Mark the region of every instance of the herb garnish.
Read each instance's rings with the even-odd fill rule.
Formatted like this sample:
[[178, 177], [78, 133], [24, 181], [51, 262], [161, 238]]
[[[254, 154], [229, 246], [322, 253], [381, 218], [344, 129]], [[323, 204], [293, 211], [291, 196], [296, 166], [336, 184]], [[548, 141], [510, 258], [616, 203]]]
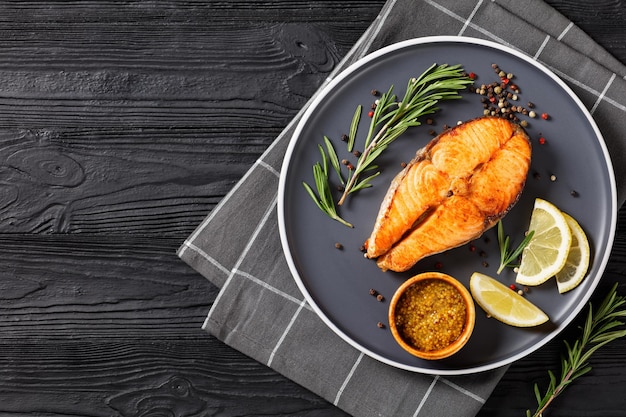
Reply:
[[506, 267], [513, 267], [519, 265], [511, 265], [517, 259], [534, 235], [534, 229], [528, 232], [523, 240], [517, 248], [511, 252], [509, 249], [510, 244], [510, 240], [509, 236], [505, 236], [502, 221], [499, 219], [497, 227], [497, 234], [500, 251], [500, 265], [497, 271], [498, 275]]
[[335, 205], [328, 180], [329, 169], [328, 168], [328, 160], [330, 159], [334, 169], [337, 171], [342, 185], [344, 182], [340, 170], [338, 159], [331, 142], [328, 138], [324, 137], [328, 155], [321, 145], [318, 145], [319, 150], [322, 157], [322, 163], [317, 162], [313, 167], [313, 174], [319, 198], [307, 183], [302, 183], [304, 187], [318, 207], [331, 218], [349, 227], [354, 227], [350, 223], [341, 218], [337, 213]]
[[617, 318], [626, 317], [626, 309], [619, 309], [626, 301], [626, 297], [616, 296], [617, 282], [611, 289], [595, 313], [590, 302], [587, 317], [580, 337], [571, 346], [566, 340], [567, 357], [562, 358], [561, 373], [558, 383], [555, 375], [552, 371], [548, 371], [550, 381], [543, 397], [540, 392], [537, 383], [533, 386], [538, 405], [533, 415], [529, 409], [526, 413], [527, 417], [540, 417], [554, 399], [570, 384], [576, 379], [587, 373], [592, 369], [588, 362], [593, 353], [601, 347], [612, 341], [626, 336], [626, 329], [616, 330], [614, 329], [625, 324]]
[[[374, 162], [389, 145], [409, 128], [422, 124], [417, 119], [422, 116], [437, 111], [439, 101], [462, 98], [457, 92], [464, 89], [473, 82], [464, 72], [460, 65], [434, 64], [420, 76], [409, 80], [403, 99], [399, 103], [393, 91], [393, 84], [387, 92], [381, 95], [375, 106], [364, 145], [364, 150], [359, 156], [355, 167], [347, 163], [348, 171], [345, 182], [340, 169], [337, 173], [344, 191], [336, 205], [342, 205], [349, 194], [372, 186], [371, 180], [381, 174]], [[318, 163], [313, 167], [315, 181], [319, 198], [305, 182], [304, 187], [320, 209], [330, 217], [346, 225], [352, 226], [340, 217], [330, 191], [327, 163], [329, 159], [332, 165], [340, 167], [338, 158], [329, 140], [325, 136], [326, 151], [321, 147], [323, 166]], [[359, 105], [355, 112], [351, 123], [347, 148], [350, 153], [353, 149], [363, 106]], [[374, 171], [374, 173], [362, 179], [362, 174]]]

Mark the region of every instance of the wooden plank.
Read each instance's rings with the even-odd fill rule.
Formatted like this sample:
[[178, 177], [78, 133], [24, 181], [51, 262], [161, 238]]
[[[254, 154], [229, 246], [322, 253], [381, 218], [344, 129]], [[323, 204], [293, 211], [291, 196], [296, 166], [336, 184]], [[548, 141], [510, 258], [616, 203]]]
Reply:
[[289, 381], [263, 365], [253, 362], [212, 338], [190, 333], [185, 337], [160, 339], [154, 338], [128, 343], [120, 339], [94, 338], [82, 340], [56, 338], [33, 340], [25, 339], [0, 344], [0, 370], [6, 377], [0, 378], [0, 416], [180, 416], [232, 416], [252, 414], [258, 415], [341, 416], [346, 415], [313, 394]]
[[[4, 254], [0, 262], [0, 415], [84, 415], [97, 416], [245, 414], [344, 415], [318, 397], [207, 335], [200, 327], [218, 290], [176, 257], [175, 250], [243, 174], [295, 114], [375, 16], [383, 2], [327, 2], [314, 7], [302, 2], [49, 2], [4, 2], [0, 6], [0, 157], [3, 162], [0, 201], [0, 247]], [[341, 13], [347, 5], [355, 15], [345, 22]]]

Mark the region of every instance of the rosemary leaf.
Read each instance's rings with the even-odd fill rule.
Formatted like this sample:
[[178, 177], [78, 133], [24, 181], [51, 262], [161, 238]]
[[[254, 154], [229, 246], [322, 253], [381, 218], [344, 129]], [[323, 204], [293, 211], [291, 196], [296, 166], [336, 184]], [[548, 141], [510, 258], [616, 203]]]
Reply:
[[326, 211], [326, 209], [320, 202], [320, 201], [315, 193], [312, 189], [306, 182], [302, 182], [302, 184], [312, 199], [321, 211]]
[[355, 111], [351, 124], [348, 139], [347, 148], [348, 152], [352, 152], [354, 148], [354, 145], [358, 129], [358, 124], [359, 124], [362, 111], [362, 105], [358, 105]]
[[371, 180], [381, 174], [379, 173], [381, 172], [376, 172], [376, 173], [365, 178], [360, 181], [353, 189], [355, 191], [365, 188], [368, 188], [373, 186], [370, 182]]
[[[322, 159], [322, 171], [325, 176], [328, 177], [328, 158], [322, 146], [318, 144], [318, 149], [321, 155]], [[315, 166], [314, 168], [314, 173], [315, 171]]]
[[327, 136], [324, 136], [324, 140], [326, 147], [328, 157], [342, 185], [346, 185], [342, 175], [341, 170], [340, 163], [338, 157], [332, 144], [330, 140]]
[[329, 202], [328, 194], [329, 188], [327, 180], [326, 182], [327, 175], [327, 171], [322, 169], [319, 163], [314, 165], [313, 169], [315, 182], [318, 193], [319, 194], [320, 204], [326, 208], [326, 210], [329, 210], [333, 204], [332, 197]]

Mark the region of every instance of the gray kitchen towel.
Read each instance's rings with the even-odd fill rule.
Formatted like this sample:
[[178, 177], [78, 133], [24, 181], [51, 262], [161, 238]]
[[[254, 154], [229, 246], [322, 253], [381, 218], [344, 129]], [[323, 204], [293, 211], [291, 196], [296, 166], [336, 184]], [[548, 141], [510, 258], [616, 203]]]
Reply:
[[[282, 251], [278, 231], [276, 205], [278, 183], [283, 156], [304, 108], [285, 129], [242, 179], [181, 246], [178, 253], [183, 260], [221, 289], [203, 327], [222, 341], [309, 389], [354, 416], [472, 416], [477, 413], [505, 371], [505, 367], [486, 372], [461, 376], [443, 376], [419, 374], [391, 367], [366, 356], [342, 340], [319, 319], [298, 289], [291, 275]], [[488, 0], [472, 1], [444, 0], [390, 0], [382, 7], [380, 14], [326, 81], [366, 54], [390, 44], [411, 38], [435, 35], [456, 35], [488, 39], [519, 50], [548, 66], [570, 86], [591, 112], [606, 140], [615, 167], [620, 207], [626, 195], [626, 93], [626, 68], [563, 16], [541, 1]]]

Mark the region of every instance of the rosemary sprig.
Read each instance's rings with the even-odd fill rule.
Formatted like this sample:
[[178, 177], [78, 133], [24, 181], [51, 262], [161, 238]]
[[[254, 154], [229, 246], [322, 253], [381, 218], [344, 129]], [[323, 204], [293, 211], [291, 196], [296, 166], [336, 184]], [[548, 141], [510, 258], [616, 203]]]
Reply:
[[[303, 183], [305, 189], [320, 209], [330, 217], [350, 227], [353, 226], [337, 214], [337, 206], [342, 205], [349, 194], [372, 186], [371, 181], [381, 173], [374, 161], [390, 144], [410, 127], [422, 124], [417, 119], [421, 116], [436, 112], [438, 101], [462, 98], [457, 92], [473, 82], [464, 72], [460, 65], [434, 64], [418, 77], [409, 80], [404, 97], [399, 103], [393, 92], [393, 86], [380, 97], [374, 111], [364, 143], [365, 150], [359, 155], [356, 167], [349, 164], [346, 178], [342, 175], [340, 162], [330, 140], [324, 135], [326, 150], [318, 144], [322, 158], [322, 163], [315, 163], [313, 170], [317, 193], [307, 184]], [[348, 153], [353, 151], [363, 108], [360, 104], [356, 109], [351, 122], [347, 143]], [[330, 186], [328, 164], [329, 160], [337, 175], [344, 191], [336, 205], [333, 200]], [[364, 176], [364, 172], [371, 175]]]
[[322, 163], [318, 162], [313, 166], [313, 174], [317, 191], [317, 196], [313, 189], [305, 182], [301, 182], [312, 199], [316, 204], [320, 210], [327, 214], [331, 219], [336, 220], [345, 225], [352, 228], [353, 226], [338, 215], [328, 179], [329, 175], [329, 170], [328, 165], [329, 159], [333, 167], [337, 172], [343, 184], [344, 181], [341, 176], [338, 159], [331, 142], [325, 136], [325, 143], [327, 147], [327, 152], [321, 145], [317, 145], [322, 157]]
[[438, 101], [461, 98], [458, 91], [463, 89], [473, 81], [465, 75], [460, 65], [434, 64], [417, 78], [410, 79], [403, 99], [398, 103], [397, 98], [393, 93], [393, 85], [381, 96], [374, 111], [365, 142], [365, 148], [360, 156], [341, 197], [337, 205], [342, 205], [349, 194], [358, 190], [372, 186], [370, 182], [378, 173], [361, 179], [361, 174], [371, 169], [376, 158], [396, 139], [410, 127], [422, 124], [417, 119], [424, 115], [434, 113], [437, 109]]
[[595, 313], [590, 302], [587, 317], [580, 337], [571, 345], [565, 340], [567, 356], [562, 358], [560, 379], [558, 380], [552, 371], [548, 371], [550, 381], [543, 396], [540, 392], [537, 383], [533, 386], [538, 405], [533, 415], [529, 409], [526, 413], [526, 417], [541, 417], [544, 412], [555, 398], [564, 391], [566, 387], [576, 379], [587, 373], [592, 369], [588, 362], [592, 354], [607, 343], [626, 336], [626, 329], [616, 330], [617, 327], [625, 325], [618, 319], [626, 317], [626, 309], [620, 309], [626, 302], [626, 298], [616, 294], [617, 282], [611, 289]]
[[511, 251], [509, 250], [510, 242], [509, 236], [505, 236], [502, 221], [499, 219], [497, 226], [497, 234], [500, 251], [500, 264], [496, 274], [500, 274], [505, 267], [511, 267], [518, 266], [511, 264], [517, 259], [534, 235], [534, 231], [532, 230], [528, 232], [523, 240], [515, 250]]

